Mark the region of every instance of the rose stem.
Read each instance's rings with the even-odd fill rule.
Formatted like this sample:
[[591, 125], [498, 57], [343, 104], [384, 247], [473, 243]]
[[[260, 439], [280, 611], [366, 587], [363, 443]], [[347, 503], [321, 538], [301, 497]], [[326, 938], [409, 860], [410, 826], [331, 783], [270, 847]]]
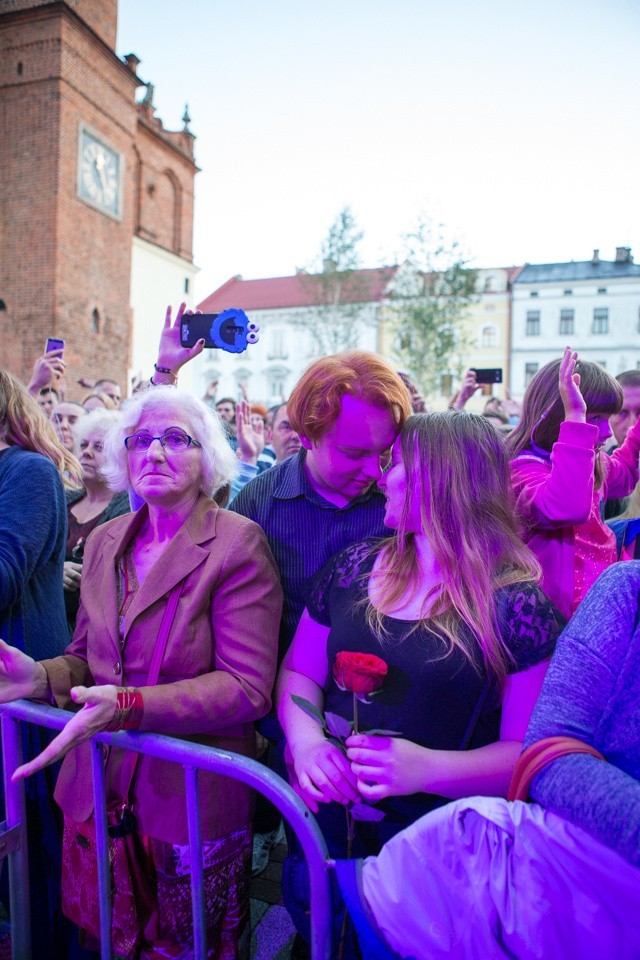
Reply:
[[358, 701], [355, 692], [352, 694], [353, 698], [353, 714], [354, 718], [353, 733], [358, 735]]

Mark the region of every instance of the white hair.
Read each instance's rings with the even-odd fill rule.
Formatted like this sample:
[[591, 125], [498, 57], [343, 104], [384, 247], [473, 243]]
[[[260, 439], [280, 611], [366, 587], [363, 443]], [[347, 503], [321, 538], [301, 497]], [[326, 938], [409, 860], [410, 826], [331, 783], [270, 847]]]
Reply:
[[108, 410], [104, 408], [100, 408], [85, 414], [78, 419], [73, 427], [74, 445], [74, 453], [78, 456], [80, 449], [80, 445], [90, 432], [97, 431], [102, 433], [105, 437], [116, 425], [120, 416], [117, 410]]
[[103, 471], [113, 491], [124, 491], [130, 488], [128, 456], [124, 443], [125, 437], [129, 436], [144, 414], [154, 411], [164, 411], [176, 414], [187, 421], [189, 435], [201, 444], [202, 475], [200, 489], [206, 496], [212, 496], [235, 476], [237, 469], [237, 459], [230, 445], [219, 417], [204, 403], [190, 393], [168, 386], [157, 386], [138, 393], [124, 402], [116, 414], [117, 421], [105, 438]]

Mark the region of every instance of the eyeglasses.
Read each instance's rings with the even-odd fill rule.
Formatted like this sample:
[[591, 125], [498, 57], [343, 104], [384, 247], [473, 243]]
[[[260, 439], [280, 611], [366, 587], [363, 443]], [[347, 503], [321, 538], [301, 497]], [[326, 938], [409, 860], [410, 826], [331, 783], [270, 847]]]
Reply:
[[128, 452], [143, 452], [147, 451], [155, 440], [158, 440], [163, 448], [173, 452], [185, 450], [191, 445], [197, 447], [201, 447], [200, 443], [185, 433], [172, 432], [161, 436], [152, 436], [144, 434], [134, 434], [125, 438], [124, 443]]
[[89, 446], [93, 447], [94, 452], [99, 453], [103, 452], [104, 446], [103, 441], [97, 441], [83, 440], [80, 444], [80, 450], [82, 451], [87, 450]]

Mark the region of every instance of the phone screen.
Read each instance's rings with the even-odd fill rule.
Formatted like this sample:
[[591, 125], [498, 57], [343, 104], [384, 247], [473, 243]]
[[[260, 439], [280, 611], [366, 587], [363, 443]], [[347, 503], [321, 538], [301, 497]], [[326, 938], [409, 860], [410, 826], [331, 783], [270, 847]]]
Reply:
[[502, 368], [475, 368], [476, 378], [476, 383], [481, 384], [485, 384], [502, 383]]
[[63, 350], [65, 346], [65, 342], [63, 339], [51, 338], [47, 338], [45, 349], [45, 353], [51, 352], [55, 350]]

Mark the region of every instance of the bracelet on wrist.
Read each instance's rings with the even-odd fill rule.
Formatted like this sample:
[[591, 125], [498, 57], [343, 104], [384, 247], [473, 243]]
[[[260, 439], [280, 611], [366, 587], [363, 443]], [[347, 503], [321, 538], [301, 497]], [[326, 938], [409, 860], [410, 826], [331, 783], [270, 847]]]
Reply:
[[173, 374], [163, 374], [163, 375], [172, 377], [171, 381], [167, 383], [161, 383], [157, 382], [154, 378], [155, 374], [149, 378], [149, 383], [154, 386], [176, 386], [178, 381], [177, 375]]
[[156, 363], [154, 363], [154, 368], [156, 372], [164, 374], [170, 374], [177, 378], [177, 374], [170, 368], [161, 367]]
[[122, 687], [117, 689], [117, 702], [115, 714], [106, 728], [107, 731], [132, 730], [139, 729], [143, 714], [143, 700], [141, 692], [137, 688], [127, 687]]

